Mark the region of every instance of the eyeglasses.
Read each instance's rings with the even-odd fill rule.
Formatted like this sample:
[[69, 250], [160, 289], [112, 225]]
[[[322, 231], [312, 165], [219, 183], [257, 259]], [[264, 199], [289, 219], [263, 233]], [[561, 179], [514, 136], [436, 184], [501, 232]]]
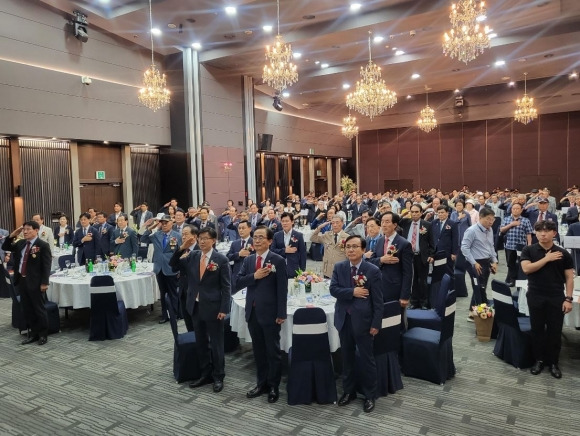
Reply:
[[258, 236], [253, 236], [253, 240], [263, 240], [267, 239], [267, 236], [257, 235]]
[[360, 248], [362, 246], [360, 245], [346, 245], [345, 248], [347, 250]]
[[213, 238], [207, 237], [200, 237], [202, 238], [198, 238], [198, 241], [203, 242], [213, 240]]

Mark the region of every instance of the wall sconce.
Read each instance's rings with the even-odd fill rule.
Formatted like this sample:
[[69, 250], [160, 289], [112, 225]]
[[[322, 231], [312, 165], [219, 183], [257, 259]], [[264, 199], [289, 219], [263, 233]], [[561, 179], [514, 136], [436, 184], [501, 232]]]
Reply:
[[15, 196], [17, 197], [21, 197], [21, 185], [17, 185], [15, 188]]
[[233, 166], [232, 162], [224, 162], [223, 164], [223, 168], [224, 172], [228, 173], [229, 172], [232, 170], [232, 166]]

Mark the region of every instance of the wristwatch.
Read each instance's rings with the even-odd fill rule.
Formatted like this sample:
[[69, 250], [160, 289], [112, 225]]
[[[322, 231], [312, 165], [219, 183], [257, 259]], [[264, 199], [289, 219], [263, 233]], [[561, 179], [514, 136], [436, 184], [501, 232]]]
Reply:
[[573, 297], [571, 296], [566, 296], [565, 299], [565, 301], [572, 303], [573, 301]]

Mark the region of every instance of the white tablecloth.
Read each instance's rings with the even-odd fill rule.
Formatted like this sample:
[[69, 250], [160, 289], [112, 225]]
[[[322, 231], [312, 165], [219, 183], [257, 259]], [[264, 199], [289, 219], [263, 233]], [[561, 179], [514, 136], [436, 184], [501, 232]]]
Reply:
[[220, 253], [224, 255], [226, 255], [229, 251], [231, 244], [231, 242], [220, 242], [216, 244], [216, 250]]
[[59, 258], [64, 255], [72, 255], [73, 250], [72, 246], [67, 249], [62, 249], [58, 247], [53, 247], [52, 252], [52, 260], [51, 271], [59, 271], [60, 269], [59, 262]]
[[[152, 304], [161, 297], [155, 275], [152, 270], [152, 265], [148, 264], [145, 270], [133, 273], [129, 272], [119, 276], [113, 274], [118, 301], [124, 301], [126, 308], [135, 308]], [[47, 292], [47, 296], [50, 301], [54, 302], [60, 307], [72, 307], [76, 309], [90, 307], [90, 282], [91, 276], [81, 277], [75, 278], [58, 274], [54, 274], [50, 279], [50, 283]]]
[[[251, 342], [251, 338], [245, 318], [245, 290], [234, 295], [232, 304], [230, 322], [233, 331], [237, 332], [239, 339], [247, 342]], [[332, 304], [319, 305], [316, 307], [320, 307], [325, 311], [327, 319], [330, 350], [332, 352], [336, 351], [340, 346], [339, 334], [334, 325], [334, 304], [335, 300], [331, 297], [323, 297], [322, 299], [330, 302]], [[299, 307], [289, 305], [287, 309], [287, 318], [281, 328], [280, 346], [283, 351], [288, 352], [292, 344], [292, 337], [293, 317], [294, 313]]]

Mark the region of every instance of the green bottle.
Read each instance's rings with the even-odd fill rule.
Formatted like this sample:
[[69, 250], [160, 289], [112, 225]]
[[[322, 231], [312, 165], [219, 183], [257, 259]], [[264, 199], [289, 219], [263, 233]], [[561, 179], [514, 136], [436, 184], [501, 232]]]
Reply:
[[88, 264], [88, 272], [91, 273], [93, 272], [94, 268], [92, 259], [89, 259]]

